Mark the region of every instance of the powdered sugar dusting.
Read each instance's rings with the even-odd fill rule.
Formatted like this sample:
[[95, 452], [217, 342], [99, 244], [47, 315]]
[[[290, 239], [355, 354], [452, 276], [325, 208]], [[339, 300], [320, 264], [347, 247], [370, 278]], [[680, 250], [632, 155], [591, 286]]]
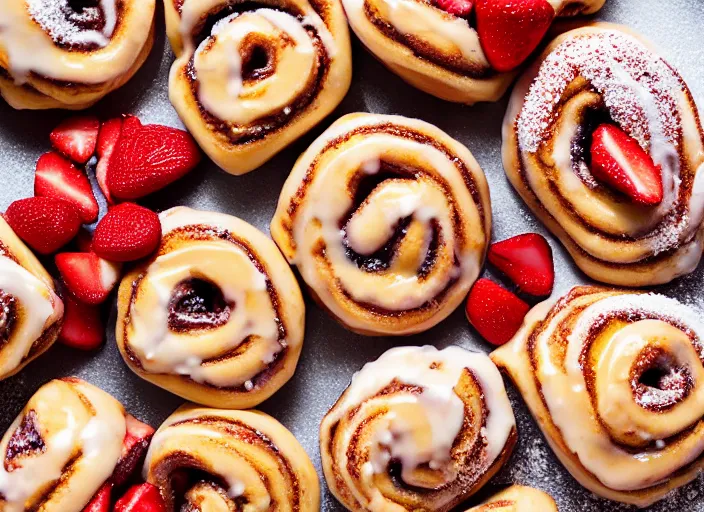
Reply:
[[[99, 6], [87, 6], [80, 9], [74, 9], [70, 4], [69, 0], [27, 0], [27, 8], [30, 15], [52, 38], [55, 42], [69, 46], [96, 45], [102, 47], [107, 46], [116, 26], [117, 19], [116, 0], [101, 0]], [[88, 27], [103, 27], [99, 29], [84, 29]]]

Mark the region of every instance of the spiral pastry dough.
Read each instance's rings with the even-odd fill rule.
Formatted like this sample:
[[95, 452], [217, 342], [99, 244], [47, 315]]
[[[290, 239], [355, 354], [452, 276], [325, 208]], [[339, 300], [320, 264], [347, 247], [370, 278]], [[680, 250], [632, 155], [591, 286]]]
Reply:
[[323, 468], [329, 489], [349, 511], [387, 511], [422, 510], [430, 512], [447, 511], [473, 494], [497, 472], [510, 455], [516, 440], [515, 420], [499, 371], [486, 355], [466, 351], [458, 347], [450, 347], [440, 351], [431, 346], [394, 348], [363, 368], [323, 420], [319, 433]]
[[296, 266], [317, 300], [348, 328], [364, 334], [404, 335], [429, 329], [448, 316], [461, 302], [479, 273], [490, 237], [491, 215], [489, 192], [483, 172], [468, 150], [436, 127], [421, 121], [397, 116], [351, 114], [341, 118], [320, 136], [298, 160], [283, 188], [271, 227], [272, 236], [290, 262]]
[[665, 496], [669, 491], [695, 478], [703, 467], [704, 437], [704, 328], [700, 313], [672, 299], [657, 294], [612, 290], [591, 286], [575, 287], [563, 298], [538, 305], [529, 313], [522, 328], [511, 342], [492, 353], [491, 358], [512, 377], [557, 456], [582, 485], [601, 497], [645, 507]]
[[11, 426], [0, 443], [0, 454], [4, 460], [0, 467], [0, 512], [40, 511], [45, 512], [80, 512], [98, 490], [112, 475], [120, 458], [127, 429], [126, 414], [121, 404], [104, 391], [76, 378], [52, 380], [37, 391]]
[[339, 104], [349, 88], [351, 80], [351, 52], [347, 23], [339, 0], [288, 0], [241, 2], [225, 0], [165, 0], [167, 32], [177, 57], [170, 75], [170, 99], [184, 123], [203, 149], [215, 163], [229, 173], [240, 175], [257, 168], [324, 118]]
[[153, 45], [155, 0], [102, 0], [91, 2], [68, 0], [3, 0], [0, 10], [0, 93], [11, 106], [17, 109], [47, 109], [54, 108], [77, 109], [87, 108], [109, 93], [125, 84], [137, 71], [145, 61]]
[[235, 411], [201, 408], [186, 404], [169, 417], [155, 434], [145, 461], [144, 478], [159, 488], [169, 511], [176, 510], [175, 503], [184, 503], [181, 510], [208, 512], [237, 510], [297, 512], [319, 512], [320, 489], [317, 474], [307, 454], [292, 434], [274, 418], [258, 411]]
[[[496, 101], [504, 94], [515, 77], [515, 72], [501, 73], [492, 68], [484, 52], [472, 18], [457, 16], [440, 8], [436, 1], [414, 0], [342, 0], [352, 29], [368, 49], [391, 70], [413, 86], [442, 99], [469, 104], [481, 101]], [[569, 16], [596, 12], [606, 0], [548, 0], [558, 16]]]
[[53, 280], [33, 254], [16, 235], [4, 219], [0, 215], [0, 381], [15, 374], [51, 347], [57, 338], [62, 324], [64, 309], [62, 300], [57, 296]]
[[[567, 32], [551, 43], [534, 67], [523, 77], [514, 91], [504, 123], [503, 159], [506, 172], [513, 185], [534, 212], [562, 242], [583, 271], [598, 281], [626, 286], [641, 286], [665, 283], [694, 269], [702, 256], [704, 231], [704, 138], [696, 107], [688, 88], [678, 73], [635, 35], [618, 26], [598, 24]], [[595, 120], [606, 116], [637, 141], [661, 168], [664, 198], [658, 206], [645, 206], [623, 200], [595, 180], [585, 157], [585, 145]]]
[[552, 497], [540, 490], [529, 487], [518, 485], [514, 485], [491, 497], [491, 498], [480, 505], [469, 509], [467, 512], [558, 512], [557, 506]]
[[122, 280], [118, 300], [117, 340], [121, 354], [130, 368], [143, 378], [180, 396], [199, 403], [229, 408], [246, 408], [256, 405], [269, 397], [288, 381], [293, 374], [302, 348], [304, 328], [304, 304], [295, 277], [273, 242], [255, 228], [241, 220], [227, 215], [178, 207], [161, 213], [163, 237], [155, 258], [132, 271]]

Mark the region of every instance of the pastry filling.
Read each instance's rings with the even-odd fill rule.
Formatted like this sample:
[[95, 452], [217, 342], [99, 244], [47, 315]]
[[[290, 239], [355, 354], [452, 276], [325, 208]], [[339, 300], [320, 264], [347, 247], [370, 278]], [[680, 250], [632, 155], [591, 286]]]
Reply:
[[46, 448], [44, 441], [37, 427], [37, 415], [35, 411], [30, 410], [24, 416], [19, 426], [12, 435], [8, 443], [4, 459], [4, 464], [6, 471], [11, 472], [21, 466], [21, 461], [17, 460], [18, 458], [31, 456], [31, 455], [44, 452]]
[[180, 283], [173, 291], [169, 309], [168, 321], [169, 329], [176, 332], [195, 329], [214, 329], [227, 323], [234, 305], [227, 302], [220, 288], [212, 282], [194, 278]]
[[14, 326], [16, 322], [17, 312], [17, 305], [15, 297], [0, 290], [0, 348], [2, 348], [9, 340], [12, 334]]
[[634, 368], [631, 383], [635, 399], [640, 406], [648, 410], [663, 411], [672, 407], [684, 400], [689, 394], [693, 387], [692, 375], [686, 366], [679, 365], [671, 355], [661, 350], [647, 350], [639, 359]]
[[28, 11], [34, 19], [52, 38], [59, 47], [74, 50], [93, 50], [107, 46], [116, 26], [118, 0], [28, 0]]

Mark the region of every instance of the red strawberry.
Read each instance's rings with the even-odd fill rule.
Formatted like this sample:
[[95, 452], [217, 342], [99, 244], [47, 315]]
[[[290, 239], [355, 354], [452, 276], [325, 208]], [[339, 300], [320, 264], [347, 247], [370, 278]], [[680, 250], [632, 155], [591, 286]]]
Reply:
[[200, 162], [200, 152], [194, 140], [187, 132], [169, 127], [158, 125], [137, 126], [138, 122], [131, 122], [128, 118], [123, 124], [122, 134], [108, 165], [106, 182], [109, 192], [113, 197], [124, 200], [133, 200], [150, 194], [166, 186], [185, 175]]
[[55, 256], [55, 263], [65, 285], [74, 297], [84, 303], [96, 305], [105, 301], [120, 277], [120, 265], [103, 259], [91, 252], [61, 253]]
[[34, 192], [35, 196], [55, 197], [72, 203], [79, 211], [84, 222], [91, 223], [98, 219], [99, 207], [87, 176], [76, 168], [72, 163], [55, 152], [50, 152], [41, 156], [37, 162], [34, 186]]
[[79, 252], [91, 252], [92, 242], [92, 232], [85, 228], [81, 228], [75, 240], [77, 248]]
[[[96, 169], [96, 177], [98, 184], [106, 199], [111, 204], [114, 202], [107, 187], [107, 171], [111, 157], [119, 139], [122, 131], [123, 121], [123, 117], [118, 117], [106, 121], [102, 123], [97, 140], [96, 153], [99, 159]], [[133, 116], [128, 117], [139, 123], [137, 118]]]
[[63, 344], [71, 347], [83, 350], [92, 350], [97, 348], [102, 344], [105, 332], [105, 328], [99, 307], [82, 303], [77, 300], [70, 294], [66, 294], [64, 301], [65, 310], [64, 317], [64, 322], [58, 339]]
[[56, 251], [73, 239], [81, 226], [82, 222], [79, 212], [71, 203], [60, 199], [45, 197], [33, 197], [14, 201], [7, 209], [4, 215], [5, 219], [19, 237], [31, 247], [41, 254], [50, 254]]
[[124, 496], [117, 501], [114, 508], [114, 512], [166, 512], [166, 506], [157, 487], [149, 483], [142, 483], [144, 484], [134, 486], [129, 489]]
[[126, 417], [127, 431], [123, 443], [122, 453], [111, 478], [113, 482], [116, 486], [121, 486], [133, 475], [146, 453], [151, 439], [155, 431], [152, 427], [140, 421], [128, 414]]
[[602, 124], [594, 131], [591, 146], [591, 171], [594, 177], [628, 196], [635, 202], [650, 206], [660, 204], [663, 199], [663, 189], [661, 171], [660, 167], [655, 165], [652, 159], [641, 147], [636, 140], [631, 137], [618, 127], [610, 124]]
[[555, 11], [547, 0], [478, 0], [476, 4], [476, 18], [477, 30], [481, 45], [491, 66], [500, 73], [512, 70], [525, 61], [536, 48], [546, 33], [555, 16]]
[[133, 261], [146, 257], [156, 250], [161, 238], [161, 225], [157, 214], [148, 209], [132, 203], [124, 203], [111, 208], [98, 224], [95, 230], [92, 247], [94, 252], [103, 258], [112, 261]]
[[472, 0], [436, 0], [436, 5], [441, 9], [447, 12], [460, 17], [465, 17], [469, 15], [472, 9], [473, 5]]
[[82, 164], [86, 163], [94, 153], [98, 136], [99, 122], [97, 118], [93, 116], [81, 116], [67, 119], [51, 132], [50, 139], [53, 147], [75, 162]]
[[477, 281], [470, 292], [466, 306], [466, 313], [469, 321], [479, 333], [490, 343], [496, 345], [501, 345], [509, 341], [519, 329], [525, 316], [530, 309], [529, 305], [514, 294], [490, 280], [482, 278]]
[[554, 280], [554, 267], [551, 247], [543, 236], [535, 233], [529, 233], [520, 235], [511, 238], [491, 245], [488, 254], [489, 261], [502, 272], [524, 292], [536, 296], [542, 296], [549, 295], [552, 291]]
[[110, 512], [112, 483], [108, 482], [103, 485], [84, 508], [82, 512]]

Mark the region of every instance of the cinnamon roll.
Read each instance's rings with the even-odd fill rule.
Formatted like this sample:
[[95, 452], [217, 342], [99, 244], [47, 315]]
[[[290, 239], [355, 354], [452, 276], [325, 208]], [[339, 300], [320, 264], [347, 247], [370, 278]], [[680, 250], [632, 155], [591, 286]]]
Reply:
[[491, 358], [512, 377], [558, 458], [581, 484], [599, 496], [644, 507], [662, 498], [670, 491], [694, 479], [704, 467], [704, 328], [700, 312], [662, 295], [582, 286], [572, 289], [565, 297], [540, 304], [529, 313], [522, 328], [511, 342], [493, 352]]
[[237, 175], [246, 173], [258, 167], [319, 122], [335, 108], [346, 94], [351, 82], [351, 52], [347, 23], [339, 0], [288, 0], [241, 2], [236, 3], [226, 0], [165, 0], [167, 32], [177, 57], [170, 74], [170, 99], [184, 123], [208, 156], [225, 171]]
[[[582, 270], [592, 278], [602, 282], [626, 286], [641, 286], [665, 283], [694, 269], [702, 256], [704, 231], [704, 137], [695, 104], [689, 90], [679, 74], [638, 36], [617, 25], [598, 24], [566, 32], [550, 44], [538, 61], [521, 80], [514, 91], [504, 123], [503, 160], [510, 181], [533, 211], [562, 242]], [[594, 134], [605, 126], [622, 135], [657, 172], [649, 178], [660, 187], [658, 200], [644, 204], [629, 197], [594, 175]]]
[[237, 510], [319, 512], [320, 491], [317, 474], [307, 454], [292, 434], [274, 418], [258, 411], [235, 411], [201, 408], [187, 405], [182, 407], [166, 420], [156, 433], [149, 449], [144, 468], [144, 475], [147, 481], [158, 487], [169, 511], [180, 510], [196, 511]]
[[53, 280], [34, 255], [17, 236], [4, 219], [0, 215], [0, 380], [14, 375], [50, 348], [57, 339], [63, 319], [64, 307], [62, 300], [58, 297]]
[[88, 1], [66, 0], [4, 0], [0, 8], [0, 93], [11, 106], [17, 109], [47, 109], [51, 108], [82, 109], [90, 106], [112, 91], [126, 83], [144, 63], [153, 45], [155, 0], [100, 0]]
[[558, 508], [553, 498], [544, 492], [534, 488], [518, 485], [514, 485], [491, 497], [483, 503], [475, 507], [470, 508], [467, 512], [558, 512]]
[[302, 347], [304, 330], [304, 303], [295, 277], [272, 241], [254, 227], [232, 216], [177, 207], [160, 214], [163, 236], [155, 257], [127, 274], [120, 285], [118, 300], [117, 341], [121, 353], [129, 367], [141, 377], [188, 400], [208, 405], [229, 408], [249, 408], [265, 400], [287, 382], [294, 373]]
[[499, 371], [486, 355], [451, 347], [441, 350], [428, 346], [393, 348], [363, 368], [323, 420], [319, 433], [323, 468], [329, 489], [349, 511], [420, 510], [431, 512], [448, 511], [474, 493], [498, 471], [511, 454], [517, 436], [514, 416]]
[[[445, 100], [470, 104], [481, 101], [496, 101], [504, 94], [517, 74], [513, 69], [496, 68], [488, 55], [486, 44], [478, 30], [478, 15], [471, 11], [480, 9], [478, 2], [435, 0], [342, 0], [352, 29], [367, 48], [392, 71], [416, 88]], [[553, 18], [596, 12], [606, 0], [547, 0], [545, 8], [549, 13], [548, 25]], [[523, 25], [519, 28], [506, 26], [503, 33], [505, 38], [514, 37], [514, 32], [529, 33], [532, 27]], [[521, 2], [504, 3], [516, 10], [521, 8]], [[527, 9], [534, 10], [536, 2], [526, 2]], [[519, 45], [506, 42], [512, 52]], [[531, 13], [527, 12], [524, 18], [531, 19]]]
[[143, 440], [145, 447], [149, 440], [132, 438], [130, 429], [153, 430], [127, 414], [121, 404], [107, 393], [77, 378], [66, 378], [51, 381], [36, 392], [6, 433], [0, 443], [0, 452], [3, 462], [0, 466], [0, 509], [4, 512], [40, 511], [45, 512], [81, 512], [104, 485], [122, 485], [139, 460], [135, 446]]
[[444, 319], [461, 303], [478, 274], [483, 262], [490, 237], [491, 215], [489, 192], [484, 174], [468, 149], [434, 126], [418, 120], [395, 116], [351, 113], [341, 118], [320, 136], [298, 160], [283, 188], [271, 227], [273, 237], [290, 263], [295, 264], [317, 300], [348, 328], [363, 334], [405, 335], [426, 330]]

